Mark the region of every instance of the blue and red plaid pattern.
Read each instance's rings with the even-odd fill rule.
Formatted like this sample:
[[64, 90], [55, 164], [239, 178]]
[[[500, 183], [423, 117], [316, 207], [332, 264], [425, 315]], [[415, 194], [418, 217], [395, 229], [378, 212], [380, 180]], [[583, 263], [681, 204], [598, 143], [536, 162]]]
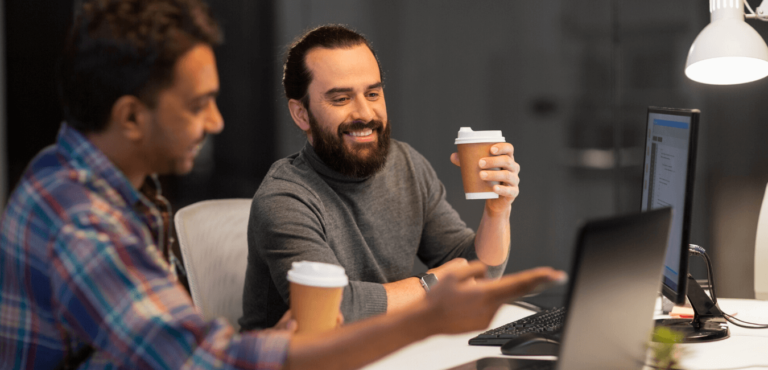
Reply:
[[170, 369], [225, 368], [280, 369], [286, 357], [290, 334], [277, 331], [238, 334], [222, 319], [206, 322], [195, 308], [164, 256], [166, 245], [162, 213], [146, 195], [136, 190], [119, 170], [79, 132], [63, 124], [55, 145], [45, 149], [32, 161], [10, 198], [0, 225], [0, 369], [53, 369], [67, 356], [89, 344], [96, 350], [81, 369]]

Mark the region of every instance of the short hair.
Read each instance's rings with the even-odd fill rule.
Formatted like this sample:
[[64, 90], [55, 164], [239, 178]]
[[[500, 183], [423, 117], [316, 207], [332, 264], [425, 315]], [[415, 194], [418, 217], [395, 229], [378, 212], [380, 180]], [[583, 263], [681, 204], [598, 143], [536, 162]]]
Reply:
[[58, 69], [59, 91], [65, 118], [71, 126], [85, 133], [103, 131], [107, 126], [113, 105], [122, 96], [133, 95], [149, 106], [154, 108], [159, 91], [173, 84], [173, 68], [178, 59], [197, 44], [206, 44], [212, 47], [218, 46], [223, 40], [223, 35], [208, 6], [199, 0], [93, 0], [85, 3], [77, 15], [67, 41]]
[[306, 64], [306, 56], [312, 49], [320, 47], [329, 49], [344, 48], [351, 48], [363, 44], [369, 48], [377, 62], [381, 78], [382, 72], [378, 58], [369, 41], [361, 34], [343, 25], [330, 24], [318, 27], [307, 32], [295, 40], [288, 49], [283, 72], [283, 85], [287, 99], [294, 99], [302, 102], [305, 108], [309, 108], [308, 87], [312, 80], [312, 75]]

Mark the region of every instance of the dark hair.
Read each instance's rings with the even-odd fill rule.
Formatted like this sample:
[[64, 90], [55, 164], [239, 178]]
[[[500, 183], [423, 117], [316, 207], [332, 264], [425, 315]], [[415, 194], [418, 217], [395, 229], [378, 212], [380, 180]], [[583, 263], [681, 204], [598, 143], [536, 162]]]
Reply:
[[133, 95], [151, 107], [155, 106], [158, 92], [173, 83], [173, 68], [178, 58], [200, 43], [216, 46], [222, 42], [223, 36], [208, 7], [199, 0], [93, 0], [85, 3], [76, 18], [59, 65], [58, 75], [59, 89], [65, 117], [69, 124], [82, 132], [99, 132], [106, 128], [113, 105], [120, 96]]
[[309, 31], [294, 41], [288, 51], [284, 66], [283, 85], [287, 99], [300, 100], [307, 109], [309, 107], [308, 92], [308, 87], [312, 80], [312, 76], [306, 64], [306, 56], [309, 51], [318, 47], [331, 49], [338, 48], [350, 48], [363, 44], [369, 48], [376, 59], [381, 78], [381, 67], [375, 52], [366, 38], [362, 35], [342, 25], [324, 25]]

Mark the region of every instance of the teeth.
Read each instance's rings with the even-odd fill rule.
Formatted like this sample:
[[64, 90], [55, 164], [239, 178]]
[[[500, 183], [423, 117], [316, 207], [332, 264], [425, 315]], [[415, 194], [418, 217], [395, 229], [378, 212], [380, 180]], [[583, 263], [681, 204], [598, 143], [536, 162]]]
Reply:
[[368, 130], [358, 131], [354, 131], [348, 133], [352, 136], [359, 137], [361, 137], [371, 135], [373, 131], [372, 129], [366, 129]]

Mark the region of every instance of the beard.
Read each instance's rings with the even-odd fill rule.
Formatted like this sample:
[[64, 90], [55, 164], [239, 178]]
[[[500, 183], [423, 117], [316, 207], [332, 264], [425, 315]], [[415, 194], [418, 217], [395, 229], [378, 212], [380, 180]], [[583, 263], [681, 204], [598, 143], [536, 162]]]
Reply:
[[[308, 109], [308, 115], [314, 150], [320, 159], [331, 169], [348, 177], [357, 178], [365, 178], [375, 174], [384, 167], [388, 155], [390, 139], [390, 126], [388, 122], [385, 126], [382, 121], [376, 120], [365, 122], [356, 121], [339, 125], [335, 133], [326, 131], [320, 127], [312, 113]], [[363, 129], [371, 129], [377, 134], [377, 141], [366, 143], [353, 143], [350, 148], [344, 143], [344, 132], [354, 131]]]

